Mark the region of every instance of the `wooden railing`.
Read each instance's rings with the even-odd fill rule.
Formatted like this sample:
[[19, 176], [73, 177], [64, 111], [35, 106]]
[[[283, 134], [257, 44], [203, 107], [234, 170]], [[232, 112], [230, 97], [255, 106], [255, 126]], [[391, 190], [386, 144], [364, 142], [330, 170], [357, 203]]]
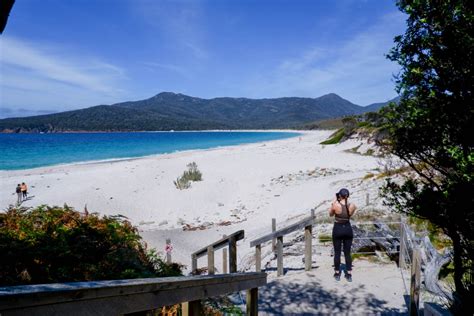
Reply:
[[[272, 241], [276, 239], [277, 271], [277, 275], [279, 276], [283, 275], [283, 236], [298, 230], [302, 230], [304, 227], [305, 247], [305, 270], [310, 272], [312, 265], [312, 227], [315, 222], [315, 216], [313, 209], [310, 216], [284, 228], [280, 229], [256, 239], [250, 242], [250, 247], [255, 247], [256, 272], [261, 272], [261, 245], [266, 242], [272, 240]], [[274, 225], [274, 220], [272, 223], [272, 228]]]
[[199, 300], [211, 297], [239, 291], [247, 290], [247, 315], [257, 315], [258, 309], [257, 303], [258, 295], [258, 287], [266, 284], [266, 273], [236, 273], [224, 275], [156, 278], [104, 281], [82, 282], [17, 286], [0, 288], [0, 315], [4, 316], [17, 315], [65, 315], [69, 316], [82, 315], [120, 315], [143, 312], [156, 309], [160, 307], [183, 303], [183, 315], [197, 315], [201, 313]]
[[[228, 246], [229, 250], [229, 270], [231, 274], [237, 272], [237, 241], [243, 239], [245, 235], [244, 230], [240, 230], [228, 236], [225, 236], [221, 239], [207, 246], [202, 248], [191, 255], [192, 265], [192, 273], [196, 275], [197, 269], [197, 259], [207, 255], [208, 259], [207, 269], [209, 274], [215, 274], [214, 256], [214, 252], [217, 250]], [[223, 269], [225, 274], [227, 269]], [[226, 264], [226, 260], [224, 260], [224, 264]]]

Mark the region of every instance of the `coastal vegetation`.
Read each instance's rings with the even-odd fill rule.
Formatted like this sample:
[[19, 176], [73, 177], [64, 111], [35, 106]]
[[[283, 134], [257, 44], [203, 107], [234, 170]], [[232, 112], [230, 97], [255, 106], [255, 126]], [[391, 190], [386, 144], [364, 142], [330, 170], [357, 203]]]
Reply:
[[31, 209], [19, 207], [11, 207], [0, 215], [0, 286], [28, 284], [118, 279], [176, 276], [181, 275], [181, 266], [174, 263], [168, 264], [162, 260], [155, 250], [147, 250], [137, 230], [122, 216], [106, 216], [100, 217], [96, 213], [79, 212], [65, 205], [64, 207], [41, 206]]
[[395, 38], [396, 45], [389, 54], [388, 58], [399, 63], [402, 69], [397, 79], [397, 88], [402, 98], [398, 106], [391, 105], [385, 113], [387, 140], [383, 145], [388, 152], [407, 164], [415, 176], [402, 181], [388, 180], [383, 190], [388, 205], [400, 212], [428, 220], [451, 239], [454, 253], [453, 261], [455, 290], [451, 308], [456, 315], [473, 315], [473, 306], [469, 301], [473, 297], [474, 285], [474, 209], [474, 160], [472, 130], [474, 115], [472, 89], [474, 85], [472, 71], [474, 67], [474, 8], [470, 1], [454, 0], [440, 2], [411, 0], [397, 2], [401, 11], [408, 15], [406, 33]]
[[199, 170], [197, 164], [193, 162], [187, 165], [188, 170], [184, 171], [183, 174], [174, 181], [173, 182], [176, 188], [181, 190], [190, 188], [191, 186], [191, 182], [202, 181], [202, 174]]

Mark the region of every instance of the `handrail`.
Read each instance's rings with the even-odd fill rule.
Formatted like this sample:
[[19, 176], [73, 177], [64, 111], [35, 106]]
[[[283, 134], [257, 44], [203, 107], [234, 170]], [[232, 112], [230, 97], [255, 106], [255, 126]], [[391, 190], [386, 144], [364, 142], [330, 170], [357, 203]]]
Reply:
[[[311, 216], [303, 219], [293, 224], [275, 231], [269, 234], [265, 235], [250, 242], [250, 247], [255, 247], [255, 253], [256, 271], [261, 272], [261, 244], [268, 241], [276, 239], [277, 270], [277, 276], [283, 275], [283, 236], [293, 232], [304, 228], [305, 248], [305, 270], [310, 271], [312, 267], [312, 227], [315, 223], [315, 212], [313, 208], [311, 211]], [[273, 225], [274, 221], [272, 221], [272, 227]]]
[[235, 239], [235, 241], [241, 240], [245, 237], [245, 233], [244, 230], [240, 230], [219, 240], [215, 242], [192, 253], [192, 256], [199, 258], [206, 255], [209, 247], [211, 247], [215, 250], [221, 249], [222, 248], [228, 245], [228, 244], [231, 239]]
[[314, 225], [315, 219], [314, 215], [301, 220], [298, 222], [288, 226], [280, 229], [256, 239], [250, 242], [250, 247], [255, 247], [253, 246], [259, 245], [263, 243], [283, 236], [311, 225]]
[[[29, 285], [5, 287], [0, 288], [0, 312], [1, 316], [18, 315], [49, 315], [53, 314], [70, 316], [79, 315], [114, 315], [132, 313], [156, 309], [163, 306], [167, 306], [185, 302], [192, 302], [187, 306], [199, 309], [199, 304], [190, 304], [206, 298], [244, 290], [248, 290], [248, 297], [256, 297], [259, 286], [266, 285], [266, 273], [236, 273], [224, 275], [173, 277], [121, 280], [81, 282]], [[247, 309], [251, 311], [257, 311], [256, 301], [247, 301]], [[188, 312], [193, 315], [193, 310]]]
[[[195, 274], [197, 273], [197, 259], [207, 254], [208, 258], [208, 274], [214, 274], [214, 251], [229, 245], [229, 270], [231, 274], [237, 272], [237, 241], [242, 239], [246, 236], [244, 230], [240, 230], [235, 232], [228, 236], [225, 236], [219, 240], [207, 246], [202, 248], [195, 252], [191, 254], [192, 268], [192, 273]], [[226, 258], [223, 262], [226, 263]], [[224, 271], [227, 269], [225, 267]]]

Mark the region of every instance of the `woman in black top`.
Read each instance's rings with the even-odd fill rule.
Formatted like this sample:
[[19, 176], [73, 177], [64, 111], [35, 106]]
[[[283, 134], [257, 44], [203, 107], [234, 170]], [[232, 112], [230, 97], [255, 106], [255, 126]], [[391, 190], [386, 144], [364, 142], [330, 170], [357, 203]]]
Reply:
[[348, 202], [349, 192], [348, 190], [343, 188], [336, 194], [336, 198], [332, 203], [328, 214], [335, 217], [335, 220], [332, 235], [334, 250], [334, 266], [335, 272], [334, 276], [336, 280], [340, 280], [340, 264], [341, 250], [343, 250], [345, 258], [346, 268], [345, 275], [348, 281], [352, 281], [352, 271], [351, 248], [353, 236], [352, 228], [350, 222], [350, 218], [354, 213], [356, 209], [355, 204]]

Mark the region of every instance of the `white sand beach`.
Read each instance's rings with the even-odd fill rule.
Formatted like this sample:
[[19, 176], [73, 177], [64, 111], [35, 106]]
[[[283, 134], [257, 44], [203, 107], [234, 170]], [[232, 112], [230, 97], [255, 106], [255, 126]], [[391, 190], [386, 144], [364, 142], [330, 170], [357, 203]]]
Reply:
[[[238, 269], [249, 271], [253, 269], [253, 250], [249, 246], [249, 241], [271, 231], [271, 218], [276, 218], [279, 228], [310, 214], [311, 208], [324, 217], [331, 200], [340, 188], [347, 187], [351, 192], [351, 200], [360, 207], [360, 212], [368, 212], [375, 208], [382, 208], [381, 201], [377, 197], [378, 188], [383, 180], [374, 178], [364, 179], [367, 174], [377, 172], [381, 162], [376, 157], [348, 152], [362, 142], [354, 139], [335, 145], [320, 145], [333, 131], [303, 131], [301, 136], [283, 140], [204, 150], [182, 152], [121, 161], [91, 163], [48, 167], [29, 170], [0, 172], [0, 198], [2, 210], [16, 201], [14, 190], [17, 183], [26, 182], [29, 186], [31, 199], [23, 203], [25, 207], [43, 204], [56, 205], [68, 204], [82, 211], [87, 204], [87, 211], [110, 215], [124, 214], [133, 224], [138, 226], [144, 239], [148, 245], [163, 251], [166, 238], [171, 238], [173, 246], [173, 260], [190, 267], [190, 254], [221, 237], [240, 229], [245, 229], [245, 240], [238, 242]], [[381, 301], [371, 312], [381, 314], [386, 306], [392, 312], [405, 310], [403, 299], [403, 285], [394, 264], [381, 265], [368, 262], [361, 264], [355, 263], [353, 284], [337, 285], [332, 278], [331, 258], [328, 251], [320, 250], [314, 261], [320, 266], [306, 275], [300, 257], [285, 259], [286, 265], [304, 270], [289, 273], [279, 281], [274, 278], [275, 271], [270, 270], [269, 282], [278, 283], [293, 282], [299, 286], [320, 287], [322, 291], [341, 297], [363, 286], [365, 295]], [[186, 164], [195, 161], [203, 175], [203, 182], [193, 182], [191, 188], [179, 191], [172, 182], [186, 170]], [[310, 307], [308, 301], [297, 306], [298, 300], [294, 298], [294, 308], [287, 304], [287, 313], [322, 312], [331, 306]], [[363, 311], [364, 305], [360, 293], [352, 298], [359, 306], [354, 311]], [[273, 266], [268, 245], [261, 252], [267, 252], [267, 266]], [[221, 266], [220, 253], [216, 257], [217, 272]], [[369, 205], [365, 203], [369, 192]]]
[[[28, 183], [31, 200], [25, 201], [24, 206], [33, 206], [42, 204], [57, 205], [67, 204], [81, 211], [86, 204], [89, 211], [110, 215], [122, 214], [143, 229], [159, 228], [181, 228], [183, 224], [216, 223], [222, 221], [239, 221], [251, 215], [255, 223], [274, 216], [279, 222], [308, 211], [323, 202], [333, 198], [335, 192], [342, 186], [351, 187], [351, 182], [356, 181], [379, 165], [374, 157], [351, 154], [342, 151], [359, 144], [350, 141], [340, 145], [324, 146], [318, 144], [330, 135], [331, 131], [304, 132], [300, 140], [297, 136], [290, 139], [205, 150], [190, 151], [112, 162], [97, 162], [38, 168], [27, 170], [0, 172], [0, 205], [3, 209], [16, 201], [14, 192], [17, 182]], [[172, 183], [186, 169], [186, 164], [195, 161], [203, 175], [203, 181], [193, 183], [191, 189], [179, 190]], [[354, 192], [353, 199], [362, 201], [365, 197]]]

